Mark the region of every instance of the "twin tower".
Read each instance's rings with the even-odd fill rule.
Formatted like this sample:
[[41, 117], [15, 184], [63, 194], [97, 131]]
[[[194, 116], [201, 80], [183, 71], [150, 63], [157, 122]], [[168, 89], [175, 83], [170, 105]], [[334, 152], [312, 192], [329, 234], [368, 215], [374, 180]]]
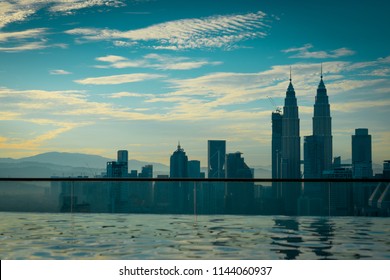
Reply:
[[[287, 90], [283, 109], [283, 113], [278, 109], [272, 113], [272, 178], [298, 179], [302, 177], [301, 168], [301, 160], [300, 127], [297, 100], [290, 73], [290, 82]], [[313, 122], [313, 135], [304, 137], [304, 178], [320, 178], [322, 175], [322, 171], [330, 169], [332, 164], [332, 141], [331, 124], [330, 107], [326, 88], [323, 79], [321, 66], [321, 78], [317, 89], [317, 93], [315, 98]], [[274, 196], [285, 201], [285, 212], [292, 212], [296, 209], [296, 201], [300, 194], [301, 188], [300, 184], [288, 183], [281, 183], [273, 182]]]

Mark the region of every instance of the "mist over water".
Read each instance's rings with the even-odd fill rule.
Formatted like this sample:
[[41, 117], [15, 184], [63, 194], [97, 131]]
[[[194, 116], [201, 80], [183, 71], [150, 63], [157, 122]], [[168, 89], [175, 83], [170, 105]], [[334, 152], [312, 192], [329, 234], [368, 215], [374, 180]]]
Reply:
[[2, 212], [0, 227], [0, 259], [7, 259], [352, 259], [390, 259], [390, 219], [366, 217], [298, 217], [276, 216], [212, 216], [208, 215], [196, 217], [189, 215], [102, 214], [64, 214], [30, 213], [10, 213]]

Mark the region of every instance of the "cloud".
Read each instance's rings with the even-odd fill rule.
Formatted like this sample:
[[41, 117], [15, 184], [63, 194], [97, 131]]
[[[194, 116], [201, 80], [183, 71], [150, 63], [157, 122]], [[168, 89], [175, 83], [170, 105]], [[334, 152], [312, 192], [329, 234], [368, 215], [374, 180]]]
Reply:
[[142, 59], [134, 60], [130, 60], [124, 57], [120, 56], [110, 55], [96, 58], [97, 61], [106, 62], [110, 65], [98, 65], [94, 67], [99, 68], [118, 68], [118, 69], [135, 67], [146, 68], [150, 68], [162, 70], [187, 70], [199, 68], [208, 65], [218, 65], [222, 63], [217, 61], [211, 62], [204, 59], [196, 60], [191, 59], [187, 57], [166, 55], [153, 54], [144, 55]]
[[6, 42], [12, 39], [27, 39], [32, 38], [41, 37], [47, 33], [48, 29], [46, 28], [37, 28], [33, 29], [30, 29], [22, 31], [14, 32], [0, 32], [0, 42]]
[[135, 93], [133, 93], [135, 92], [119, 92], [117, 93], [113, 93], [107, 96], [110, 98], [115, 98], [132, 97], [149, 98], [151, 98], [155, 96], [154, 94]]
[[136, 43], [143, 43], [152, 48], [159, 49], [181, 50], [186, 49], [213, 48], [221, 48], [228, 49], [233, 47], [239, 42], [251, 39], [267, 37], [266, 29], [270, 27], [264, 23], [266, 17], [265, 13], [259, 11], [255, 13], [240, 14], [238, 15], [213, 16], [199, 19], [184, 19], [166, 22], [135, 30], [123, 31], [108, 29], [78, 28], [66, 31], [67, 34], [80, 36], [85, 40], [97, 41], [100, 40], [112, 40], [117, 45], [123, 45], [127, 42], [132, 45]]
[[56, 13], [67, 14], [71, 13], [77, 10], [98, 6], [105, 6], [116, 7], [124, 5], [124, 1], [114, 0], [5, 0], [0, 3], [0, 29], [7, 25], [16, 22], [25, 21], [31, 16], [35, 14], [40, 10], [45, 9], [52, 13]]
[[56, 138], [60, 135], [73, 129], [87, 125], [90, 123], [82, 122], [67, 122], [48, 119], [20, 119], [16, 118], [13, 120], [30, 124], [35, 124], [39, 126], [41, 131], [42, 128], [44, 133], [34, 133], [36, 136], [28, 138], [29, 139], [24, 138], [12, 137], [13, 138], [5, 137], [0, 137], [0, 149], [25, 150], [35, 150], [43, 145], [49, 141]]
[[364, 101], [353, 101], [340, 103], [332, 104], [331, 107], [332, 110], [343, 112], [357, 112], [366, 109], [384, 107], [390, 108], [390, 100], [376, 100], [370, 101], [366, 100]]
[[313, 48], [313, 44], [306, 44], [302, 47], [296, 48], [291, 48], [284, 50], [282, 50], [282, 52], [287, 53], [297, 53], [289, 57], [292, 58], [316, 58], [320, 59], [333, 58], [337, 58], [345, 56], [350, 56], [355, 54], [355, 52], [347, 48], [341, 48], [329, 51], [311, 51], [309, 50]]
[[30, 29], [22, 31], [14, 32], [0, 32], [0, 51], [9, 52], [17, 52], [43, 49], [51, 47], [56, 47], [65, 48], [68, 46], [64, 44], [49, 44], [45, 36], [48, 32], [48, 28], [37, 28], [33, 29]]
[[156, 79], [161, 78], [166, 76], [156, 74], [138, 73], [135, 74], [129, 74], [115, 75], [109, 76], [95, 77], [87, 78], [79, 80], [75, 80], [76, 83], [87, 85], [113, 85], [118, 84], [129, 83], [138, 82], [151, 79]]
[[50, 73], [52, 75], [68, 75], [73, 73], [60, 69], [56, 69], [58, 70], [50, 70], [49, 74]]
[[104, 62], [115, 63], [121, 61], [127, 61], [127, 58], [119, 56], [113, 55], [107, 55], [109, 56], [101, 57], [96, 58], [96, 60]]

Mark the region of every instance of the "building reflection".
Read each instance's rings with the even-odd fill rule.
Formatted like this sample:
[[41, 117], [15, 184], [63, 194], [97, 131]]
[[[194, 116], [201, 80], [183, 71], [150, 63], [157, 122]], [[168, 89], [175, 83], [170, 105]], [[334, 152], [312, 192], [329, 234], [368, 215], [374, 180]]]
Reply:
[[297, 259], [301, 252], [300, 249], [300, 243], [304, 241], [301, 236], [298, 235], [299, 229], [299, 224], [296, 218], [293, 217], [289, 218], [285, 218], [281, 219], [275, 218], [274, 223], [273, 230], [276, 235], [271, 237], [272, 241], [271, 244], [277, 248], [271, 250], [281, 255], [283, 259]]

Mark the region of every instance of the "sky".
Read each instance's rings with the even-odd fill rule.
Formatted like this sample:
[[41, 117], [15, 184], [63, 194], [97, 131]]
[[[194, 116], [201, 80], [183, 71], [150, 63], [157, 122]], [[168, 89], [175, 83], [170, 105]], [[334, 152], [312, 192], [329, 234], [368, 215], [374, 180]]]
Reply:
[[117, 149], [129, 150], [129, 158], [167, 164], [179, 141], [190, 160], [200, 160], [203, 167], [207, 165], [207, 140], [227, 140], [227, 152], [241, 151], [248, 166], [269, 166], [271, 162], [271, 113], [278, 107], [283, 107], [290, 69], [299, 107], [301, 145], [305, 136], [312, 134], [313, 107], [322, 64], [324, 81], [328, 91], [331, 109], [334, 156], [340, 156], [344, 159], [351, 159], [351, 136], [357, 128], [368, 128], [372, 138], [373, 161], [379, 164], [390, 157], [390, 67], [390, 18], [388, 14], [390, 3], [376, 0], [348, 1], [330, 0], [326, 1], [250, 0], [225, 1], [133, 0], [8, 0], [0, 2], [0, 157], [19, 158], [52, 151], [96, 154], [115, 159]]

